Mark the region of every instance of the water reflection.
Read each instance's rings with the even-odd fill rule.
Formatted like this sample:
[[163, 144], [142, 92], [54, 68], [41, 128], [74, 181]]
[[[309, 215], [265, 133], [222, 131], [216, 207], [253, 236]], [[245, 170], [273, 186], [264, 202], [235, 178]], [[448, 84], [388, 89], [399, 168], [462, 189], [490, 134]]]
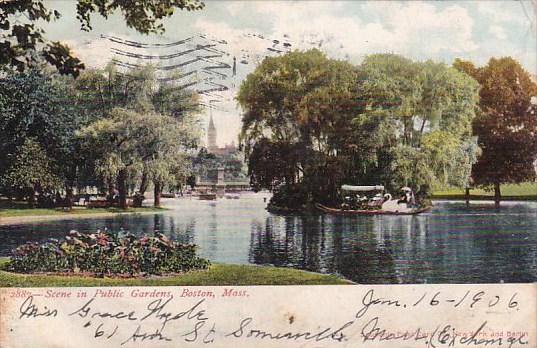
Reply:
[[157, 230], [180, 242], [197, 244], [201, 255], [217, 262], [266, 264], [304, 269], [319, 272], [340, 274], [359, 283], [428, 283], [527, 282], [537, 281], [537, 203], [506, 204], [499, 211], [489, 204], [472, 205], [467, 209], [463, 203], [438, 203], [431, 213], [417, 216], [333, 216], [329, 215], [283, 216], [266, 213], [262, 197], [253, 194], [237, 200], [223, 200], [216, 202], [177, 200], [172, 202], [172, 210], [162, 214], [126, 216], [10, 226], [0, 226], [0, 255], [6, 255], [13, 246], [29, 241], [42, 241], [51, 237], [60, 238], [71, 229], [87, 232], [106, 227], [116, 230], [122, 228], [136, 234], [149, 234]]

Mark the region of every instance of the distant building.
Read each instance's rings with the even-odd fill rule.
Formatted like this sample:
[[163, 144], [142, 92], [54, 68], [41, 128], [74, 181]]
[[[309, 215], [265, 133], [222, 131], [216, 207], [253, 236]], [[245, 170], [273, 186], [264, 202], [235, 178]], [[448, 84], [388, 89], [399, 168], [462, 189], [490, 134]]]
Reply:
[[230, 145], [226, 144], [224, 147], [217, 147], [217, 130], [214, 124], [213, 118], [211, 114], [207, 134], [208, 140], [207, 144], [208, 144], [207, 148], [208, 152], [217, 155], [224, 156], [228, 156], [238, 152], [238, 150], [233, 141]]

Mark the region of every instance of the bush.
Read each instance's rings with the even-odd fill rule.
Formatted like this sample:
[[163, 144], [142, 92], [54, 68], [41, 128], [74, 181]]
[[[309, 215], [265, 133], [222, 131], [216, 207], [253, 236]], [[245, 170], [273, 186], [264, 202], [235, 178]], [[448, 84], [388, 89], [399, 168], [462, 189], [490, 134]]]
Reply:
[[270, 201], [270, 205], [281, 208], [284, 208], [296, 210], [300, 210], [304, 208], [309, 202], [308, 193], [304, 185], [300, 184], [287, 184], [289, 185], [284, 185], [275, 190], [273, 196]]
[[121, 236], [117, 233], [99, 231], [93, 234], [83, 234], [72, 230], [64, 240], [51, 240], [43, 244], [33, 243], [27, 243], [15, 249], [9, 262], [6, 266], [6, 270], [21, 273], [48, 272], [88, 272], [97, 274], [120, 275], [151, 274], [178, 273], [193, 270], [207, 269], [211, 263], [207, 260], [196, 256], [196, 246], [191, 244], [181, 244], [170, 240], [159, 232], [154, 237], [145, 236], [139, 239], [130, 234]]

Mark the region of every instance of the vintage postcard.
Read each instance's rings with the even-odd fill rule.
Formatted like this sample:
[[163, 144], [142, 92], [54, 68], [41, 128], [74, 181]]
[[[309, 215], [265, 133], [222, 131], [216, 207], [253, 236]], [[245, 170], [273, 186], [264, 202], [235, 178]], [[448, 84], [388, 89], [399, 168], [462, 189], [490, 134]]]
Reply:
[[406, 347], [410, 348], [471, 347], [536, 348], [537, 336], [537, 1], [269, 1], [154, 0], [134, 1], [92, 0], [0, 0], [0, 347], [35, 347]]

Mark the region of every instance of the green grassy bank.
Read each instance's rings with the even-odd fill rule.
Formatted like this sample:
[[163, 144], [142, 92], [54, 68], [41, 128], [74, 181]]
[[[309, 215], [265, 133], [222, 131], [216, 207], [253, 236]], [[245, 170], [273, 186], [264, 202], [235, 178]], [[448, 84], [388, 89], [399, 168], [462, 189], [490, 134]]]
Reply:
[[[537, 200], [537, 182], [527, 182], [529, 183], [515, 184], [506, 184], [501, 186], [502, 200]], [[460, 188], [444, 188], [442, 189], [434, 190], [432, 199], [465, 199], [465, 190]], [[486, 191], [482, 189], [472, 189], [470, 192], [470, 199], [475, 200], [490, 200], [494, 198], [494, 191]]]
[[[325, 285], [352, 284], [352, 282], [333, 275], [327, 275], [288, 268], [269, 267], [250, 265], [218, 264], [213, 264], [208, 271], [196, 271], [180, 275], [157, 277], [123, 279], [113, 278], [99, 278], [83, 276], [35, 275], [13, 273], [0, 270], [0, 287], [73, 287], [96, 286], [175, 286], [179, 285], [188, 286], [261, 285]], [[8, 261], [8, 257], [0, 257], [0, 267]]]
[[59, 216], [82, 215], [92, 214], [121, 213], [156, 212], [166, 210], [163, 208], [159, 208], [147, 207], [122, 209], [114, 207], [106, 208], [93, 208], [79, 207], [75, 206], [71, 209], [53, 208], [30, 208], [26, 202], [17, 202], [19, 201], [10, 202], [0, 198], [0, 218], [5, 217], [45, 216]]

